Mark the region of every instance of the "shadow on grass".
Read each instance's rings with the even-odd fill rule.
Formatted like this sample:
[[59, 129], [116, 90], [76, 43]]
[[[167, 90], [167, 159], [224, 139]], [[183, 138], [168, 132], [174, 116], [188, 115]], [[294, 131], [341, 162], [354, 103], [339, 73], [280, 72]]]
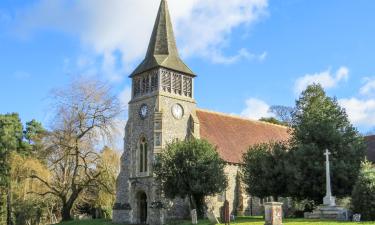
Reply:
[[[289, 225], [336, 225], [340, 224], [353, 225], [375, 225], [375, 221], [373, 222], [362, 222], [358, 223], [352, 222], [344, 222], [324, 220], [316, 220], [310, 219], [312, 220], [302, 219], [285, 219], [282, 224]], [[61, 223], [58, 225], [115, 225], [111, 221], [107, 220], [82, 220], [80, 221], [70, 221]], [[243, 225], [264, 225], [264, 219], [261, 217], [238, 217], [235, 222], [230, 223], [234, 225], [236, 224]], [[187, 220], [183, 221], [173, 221], [166, 224], [167, 225], [191, 225], [191, 221]], [[211, 225], [208, 220], [199, 220], [198, 225]], [[121, 224], [124, 225], [126, 224]]]
[[[375, 225], [375, 221], [373, 222], [361, 222], [359, 223], [347, 221], [342, 221], [322, 220], [310, 219], [306, 219], [300, 218], [302, 219], [285, 219], [283, 220], [283, 224], [288, 225], [337, 225], [341, 224], [352, 225], [359, 225], [357, 224], [366, 225]], [[230, 223], [234, 225], [236, 224], [243, 225], [264, 225], [264, 219], [261, 217], [240, 217], [234, 221]], [[191, 225], [191, 221], [175, 221], [171, 223], [166, 224], [169, 225]], [[198, 224], [199, 225], [211, 225], [208, 220], [200, 220]]]

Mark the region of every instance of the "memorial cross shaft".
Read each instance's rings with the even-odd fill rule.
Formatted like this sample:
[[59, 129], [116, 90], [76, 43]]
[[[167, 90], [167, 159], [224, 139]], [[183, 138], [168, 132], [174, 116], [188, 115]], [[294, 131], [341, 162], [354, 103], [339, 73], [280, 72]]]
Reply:
[[327, 197], [331, 197], [332, 195], [331, 187], [330, 172], [330, 166], [329, 155], [331, 154], [328, 150], [327, 148], [326, 151], [324, 154], [326, 157], [326, 195]]
[[327, 148], [324, 154], [326, 157], [326, 195], [323, 200], [323, 204], [329, 206], [336, 206], [335, 199], [332, 195], [331, 185], [330, 168], [330, 164], [329, 157], [331, 153], [330, 153]]

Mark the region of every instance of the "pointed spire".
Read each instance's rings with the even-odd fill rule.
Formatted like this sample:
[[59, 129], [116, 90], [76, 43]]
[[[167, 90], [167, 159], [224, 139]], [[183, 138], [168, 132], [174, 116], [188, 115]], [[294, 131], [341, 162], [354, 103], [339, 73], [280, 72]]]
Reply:
[[175, 39], [171, 20], [168, 8], [167, 0], [161, 0], [161, 2], [156, 20], [150, 40], [148, 48], [145, 59], [143, 61], [136, 69], [131, 75], [131, 77], [135, 75], [157, 67], [163, 67], [178, 71], [186, 74], [195, 75], [185, 64], [181, 59], [178, 52]]

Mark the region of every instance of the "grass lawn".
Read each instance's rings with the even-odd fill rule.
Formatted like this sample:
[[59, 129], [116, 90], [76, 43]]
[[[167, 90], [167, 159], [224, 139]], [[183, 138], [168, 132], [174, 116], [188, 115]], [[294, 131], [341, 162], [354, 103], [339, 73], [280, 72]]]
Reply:
[[[362, 224], [370, 224], [375, 225], [375, 221], [373, 222], [362, 222], [358, 223], [352, 222], [346, 222], [324, 221], [316, 220], [296, 219], [287, 219], [283, 221], [283, 224], [290, 225], [339, 225], [343, 224], [347, 225]], [[72, 221], [60, 223], [59, 225], [113, 225], [110, 221], [100, 220], [84, 220], [82, 221]], [[237, 220], [230, 224], [251, 225], [264, 225], [264, 223], [263, 219], [254, 217], [247, 217], [245, 218], [237, 218]], [[169, 225], [190, 225], [192, 224], [188, 221], [178, 221], [180, 222], [175, 222]], [[206, 220], [201, 220], [198, 225], [210, 225], [210, 223]]]

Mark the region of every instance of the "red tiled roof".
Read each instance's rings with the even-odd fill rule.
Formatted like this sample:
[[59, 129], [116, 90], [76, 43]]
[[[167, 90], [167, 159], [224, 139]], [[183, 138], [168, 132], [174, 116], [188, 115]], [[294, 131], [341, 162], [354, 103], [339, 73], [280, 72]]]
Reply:
[[369, 136], [365, 137], [365, 140], [367, 144], [367, 153], [366, 155], [368, 160], [373, 162], [374, 164], [375, 162], [375, 135], [371, 135], [373, 136]]
[[273, 141], [282, 141], [287, 140], [289, 136], [287, 127], [282, 126], [269, 123], [246, 119], [214, 112], [211, 112], [203, 110], [197, 110], [196, 112], [200, 125], [200, 135], [201, 139], [205, 139], [217, 147], [219, 153], [223, 160], [232, 163], [241, 163], [243, 153], [251, 146], [257, 144]]

